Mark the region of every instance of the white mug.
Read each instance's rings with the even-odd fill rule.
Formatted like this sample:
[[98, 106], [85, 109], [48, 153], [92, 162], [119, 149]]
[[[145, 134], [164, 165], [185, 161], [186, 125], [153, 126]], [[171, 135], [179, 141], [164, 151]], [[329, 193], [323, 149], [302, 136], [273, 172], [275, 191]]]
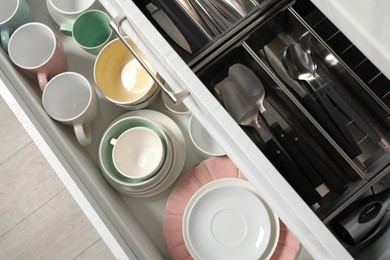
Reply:
[[37, 75], [39, 85], [42, 91], [46, 86], [49, 79], [67, 69], [67, 57], [63, 45], [52, 30], [45, 24], [36, 22], [32, 22], [23, 25], [16, 30], [12, 35], [9, 41], [8, 49], [10, 58], [15, 65], [33, 74]]
[[8, 51], [8, 44], [10, 36], [15, 29], [24, 24], [33, 21], [31, 9], [27, 1], [25, 0], [7, 0], [1, 2], [0, 7], [0, 41], [2, 46], [5, 51]]
[[90, 9], [99, 9], [101, 5], [98, 0], [46, 0], [46, 3], [49, 13], [54, 21], [59, 25], [63, 23], [71, 23], [82, 13]]
[[79, 143], [83, 146], [90, 144], [91, 140], [91, 133], [89, 125], [95, 118], [98, 112], [98, 101], [96, 93], [87, 79], [79, 73], [71, 72], [64, 72], [56, 76], [49, 81], [43, 93], [42, 98], [43, 107], [50, 117], [58, 121], [66, 124], [73, 125], [75, 134]]

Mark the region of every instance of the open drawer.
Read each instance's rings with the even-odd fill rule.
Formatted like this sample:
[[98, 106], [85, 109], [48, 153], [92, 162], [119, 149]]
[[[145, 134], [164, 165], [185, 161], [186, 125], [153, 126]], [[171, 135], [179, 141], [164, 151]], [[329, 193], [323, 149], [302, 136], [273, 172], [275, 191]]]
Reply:
[[[349, 255], [345, 248], [332, 233], [331, 227], [326, 225], [344, 208], [367, 190], [387, 173], [387, 162], [385, 150], [382, 145], [364, 146], [365, 155], [361, 158], [351, 160], [301, 104], [298, 98], [274, 73], [259, 49], [276, 37], [272, 29], [285, 30], [284, 24], [290, 21], [296, 24], [298, 37], [308, 29], [288, 7], [287, 2], [279, 1], [263, 11], [256, 11], [223, 35], [210, 42], [193, 57], [178, 54], [160, 34], [139, 8], [139, 2], [126, 0], [99, 0], [113, 18], [124, 12], [127, 18], [122, 27], [123, 32], [129, 36], [154, 66], [169, 87], [175, 92], [187, 90], [192, 94], [183, 101], [194, 115], [208, 130], [274, 211], [293, 232], [315, 259], [350, 259]], [[80, 147], [69, 127], [55, 122], [48, 117], [41, 105], [41, 94], [34, 79], [15, 68], [5, 53], [1, 52], [1, 77], [60, 162], [75, 181], [97, 213], [129, 258], [150, 259], [162, 259], [169, 258], [162, 234], [163, 212], [170, 190], [149, 198], [133, 198], [119, 194], [109, 185], [100, 172], [98, 165], [97, 152], [100, 138], [110, 121], [127, 112], [99, 97], [100, 114], [93, 126], [93, 143], [85, 148]], [[341, 172], [340, 179], [345, 185], [345, 189], [330, 193], [319, 203], [320, 207], [311, 208], [290, 185], [262, 152], [262, 144], [250, 130], [239, 127], [220, 102], [217, 85], [226, 77], [228, 67], [237, 61], [249, 66], [264, 80], [271, 101], [278, 100], [273, 107], [289, 124], [294, 123], [306, 139], [315, 143], [314, 148], [335, 171]], [[70, 70], [81, 71], [93, 82], [92, 68], [95, 57], [83, 52], [67, 37], [60, 37], [70, 57]], [[58, 29], [45, 10], [45, 0], [29, 1], [33, 9], [35, 20], [44, 22], [54, 29], [59, 37]], [[185, 162], [182, 173], [204, 159], [191, 143], [187, 141]], [[363, 111], [357, 96], [353, 103], [359, 107], [359, 111], [380, 134], [381, 138], [387, 138], [388, 130], [386, 124], [382, 124], [380, 118], [369, 119], [369, 114]], [[188, 141], [187, 126], [188, 118], [170, 114]], [[159, 98], [150, 108], [169, 114]], [[367, 160], [378, 150], [381, 159], [368, 164]], [[355, 82], [357, 78], [345, 68], [349, 80]], [[370, 92], [367, 102], [377, 101], [374, 94]], [[381, 103], [377, 110], [387, 114]], [[272, 31], [263, 37], [260, 31]], [[362, 86], [358, 91], [369, 90]], [[188, 63], [194, 69], [195, 73], [189, 68]]]

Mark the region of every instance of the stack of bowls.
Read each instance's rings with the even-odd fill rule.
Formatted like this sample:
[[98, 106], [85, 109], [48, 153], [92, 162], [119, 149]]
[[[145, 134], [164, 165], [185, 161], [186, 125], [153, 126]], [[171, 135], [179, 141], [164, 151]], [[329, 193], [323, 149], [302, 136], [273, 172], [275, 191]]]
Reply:
[[[154, 102], [158, 95], [159, 90], [158, 86], [143, 67], [129, 51], [125, 45], [119, 39], [115, 39], [105, 46], [100, 52], [95, 62], [94, 69], [94, 73], [95, 81], [102, 95], [110, 101], [117, 105], [129, 110], [135, 110], [143, 108]], [[133, 49], [139, 54], [141, 58], [148, 67], [152, 68], [148, 62], [130, 39], [126, 37], [126, 40]], [[158, 75], [154, 67], [152, 70], [154, 75]]]
[[106, 131], [101, 141], [99, 149], [99, 156], [100, 166], [105, 177], [114, 188], [123, 194], [133, 196], [144, 197], [148, 195], [148, 191], [152, 190], [166, 179], [172, 164], [173, 158], [173, 151], [171, 141], [162, 128], [156, 123], [146, 118], [137, 116], [125, 117], [113, 123]]

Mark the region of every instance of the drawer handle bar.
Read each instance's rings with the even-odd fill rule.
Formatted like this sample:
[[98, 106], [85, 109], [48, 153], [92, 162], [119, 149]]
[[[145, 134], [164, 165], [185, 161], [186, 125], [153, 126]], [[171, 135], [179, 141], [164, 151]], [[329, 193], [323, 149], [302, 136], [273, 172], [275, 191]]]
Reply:
[[165, 92], [175, 105], [177, 105], [181, 103], [186, 97], [190, 95], [190, 93], [188, 90], [184, 90], [179, 92], [174, 93], [167, 89], [164, 85], [140, 57], [127, 42], [121, 34], [119, 28], [120, 26], [126, 18], [125, 14], [121, 13], [110, 22], [110, 26], [118, 37], [125, 45], [128, 49], [134, 56], [137, 60], [143, 67], [146, 71], [163, 91]]

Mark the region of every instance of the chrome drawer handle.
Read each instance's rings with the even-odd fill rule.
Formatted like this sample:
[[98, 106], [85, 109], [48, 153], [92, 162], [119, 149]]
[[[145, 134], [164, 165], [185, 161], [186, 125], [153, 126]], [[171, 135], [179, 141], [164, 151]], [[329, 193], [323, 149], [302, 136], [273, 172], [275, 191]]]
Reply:
[[177, 105], [181, 103], [186, 97], [190, 95], [190, 93], [188, 90], [184, 90], [179, 92], [171, 92], [158, 78], [153, 72], [132, 48], [121, 34], [119, 28], [120, 26], [126, 18], [125, 14], [121, 13], [110, 22], [110, 26], [119, 39], [124, 43], [127, 48], [134, 56], [137, 60], [143, 67], [150, 76], [164, 92], [165, 92], [175, 105], [177, 104]]

